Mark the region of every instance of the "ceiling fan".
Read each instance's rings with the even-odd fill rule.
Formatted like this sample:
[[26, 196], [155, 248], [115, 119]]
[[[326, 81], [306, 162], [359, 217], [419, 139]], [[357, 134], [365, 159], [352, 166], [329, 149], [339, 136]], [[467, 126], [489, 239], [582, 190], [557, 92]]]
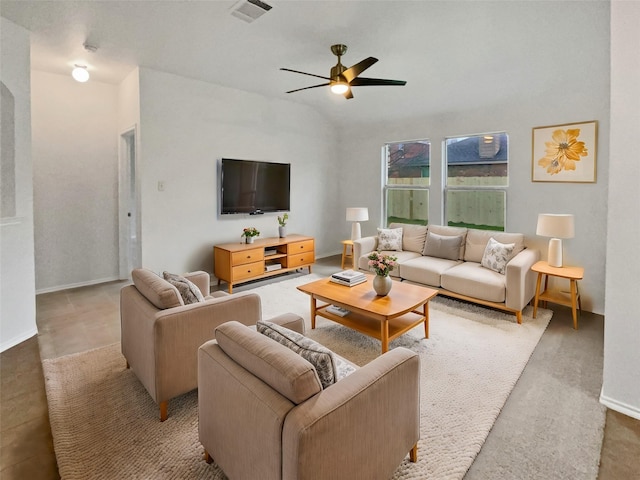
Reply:
[[331, 52], [338, 57], [338, 63], [331, 69], [329, 77], [323, 76], [286, 68], [281, 68], [280, 70], [292, 72], [324, 79], [329, 82], [297, 89], [285, 93], [293, 93], [303, 90], [325, 86], [330, 86], [332, 93], [341, 94], [347, 99], [354, 98], [350, 87], [361, 86], [404, 86], [406, 81], [382, 79], [358, 77], [360, 74], [379, 60], [373, 57], [369, 57], [354, 65], [348, 68], [341, 64], [341, 57], [347, 52], [347, 46], [342, 44], [331, 45]]

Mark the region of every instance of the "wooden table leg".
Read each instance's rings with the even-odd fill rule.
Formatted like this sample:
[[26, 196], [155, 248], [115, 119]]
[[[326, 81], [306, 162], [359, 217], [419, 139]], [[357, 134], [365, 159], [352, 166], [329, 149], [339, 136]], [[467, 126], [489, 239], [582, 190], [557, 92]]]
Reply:
[[381, 322], [381, 334], [382, 352], [383, 354], [387, 352], [388, 351], [389, 337], [389, 324], [388, 320], [385, 320]]
[[429, 302], [426, 302], [423, 306], [423, 314], [425, 318], [424, 323], [425, 334], [425, 338], [428, 339], [429, 337]]
[[573, 327], [576, 331], [578, 328], [577, 318], [577, 314], [576, 287], [576, 281], [572, 279], [570, 281], [571, 298], [572, 310], [573, 323]]
[[310, 298], [311, 314], [311, 328], [314, 329], [316, 328], [316, 310], [317, 310], [315, 297], [312, 294]]
[[542, 277], [542, 273], [538, 273], [538, 275], [536, 285], [536, 290], [534, 302], [533, 317], [534, 318], [536, 318], [540, 289], [541, 281]]

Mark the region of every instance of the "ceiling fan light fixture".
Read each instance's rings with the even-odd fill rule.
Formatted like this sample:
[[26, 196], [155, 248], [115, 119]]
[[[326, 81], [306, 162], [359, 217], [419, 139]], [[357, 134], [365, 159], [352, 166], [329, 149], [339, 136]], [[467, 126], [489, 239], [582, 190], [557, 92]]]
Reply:
[[83, 83], [87, 81], [88, 81], [90, 76], [86, 66], [76, 64], [74, 69], [72, 71], [72, 77], [77, 81]]
[[332, 93], [336, 94], [341, 95], [347, 92], [349, 88], [349, 85], [345, 82], [337, 82], [333, 84], [332, 84], [330, 88], [332, 92]]

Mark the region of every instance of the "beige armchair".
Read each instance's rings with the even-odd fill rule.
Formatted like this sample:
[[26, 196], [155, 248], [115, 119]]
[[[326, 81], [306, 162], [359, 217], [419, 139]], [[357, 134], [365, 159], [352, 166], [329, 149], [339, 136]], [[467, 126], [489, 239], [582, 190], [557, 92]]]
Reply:
[[[137, 269], [132, 272], [133, 284], [122, 288], [120, 298], [121, 328], [121, 349], [127, 363], [147, 390], [155, 402], [159, 405], [161, 422], [168, 418], [168, 400], [197, 388], [197, 355], [198, 347], [215, 336], [215, 328], [226, 321], [235, 320], [246, 325], [253, 325], [262, 318], [260, 296], [248, 292], [229, 295], [223, 292], [216, 292], [210, 297], [210, 276], [204, 271], [189, 273], [183, 276], [198, 286], [207, 301], [185, 305], [176, 287], [151, 271], [144, 269]], [[271, 320], [286, 323], [287, 317]]]
[[199, 438], [205, 449], [205, 460], [216, 462], [230, 479], [280, 479], [293, 480], [316, 479], [388, 479], [407, 455], [416, 462], [420, 423], [419, 358], [417, 354], [401, 347], [396, 348], [327, 387], [323, 390], [314, 366], [292, 350], [270, 338], [236, 322], [229, 322], [217, 328], [215, 340], [200, 346], [198, 357], [198, 378]]

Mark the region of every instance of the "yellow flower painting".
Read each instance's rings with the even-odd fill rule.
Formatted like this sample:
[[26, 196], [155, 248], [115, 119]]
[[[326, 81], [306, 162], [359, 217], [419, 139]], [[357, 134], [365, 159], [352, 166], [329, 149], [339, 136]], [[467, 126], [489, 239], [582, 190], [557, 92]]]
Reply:
[[563, 125], [548, 127], [533, 128], [533, 181], [595, 182], [595, 151], [596, 121], [582, 124]]
[[545, 142], [546, 148], [546, 155], [538, 161], [538, 165], [546, 169], [549, 174], [556, 174], [563, 170], [576, 170], [576, 162], [580, 161], [582, 156], [587, 156], [588, 152], [584, 142], [578, 140], [580, 133], [580, 129], [568, 129], [566, 130], [558, 129], [553, 132], [552, 141]]

